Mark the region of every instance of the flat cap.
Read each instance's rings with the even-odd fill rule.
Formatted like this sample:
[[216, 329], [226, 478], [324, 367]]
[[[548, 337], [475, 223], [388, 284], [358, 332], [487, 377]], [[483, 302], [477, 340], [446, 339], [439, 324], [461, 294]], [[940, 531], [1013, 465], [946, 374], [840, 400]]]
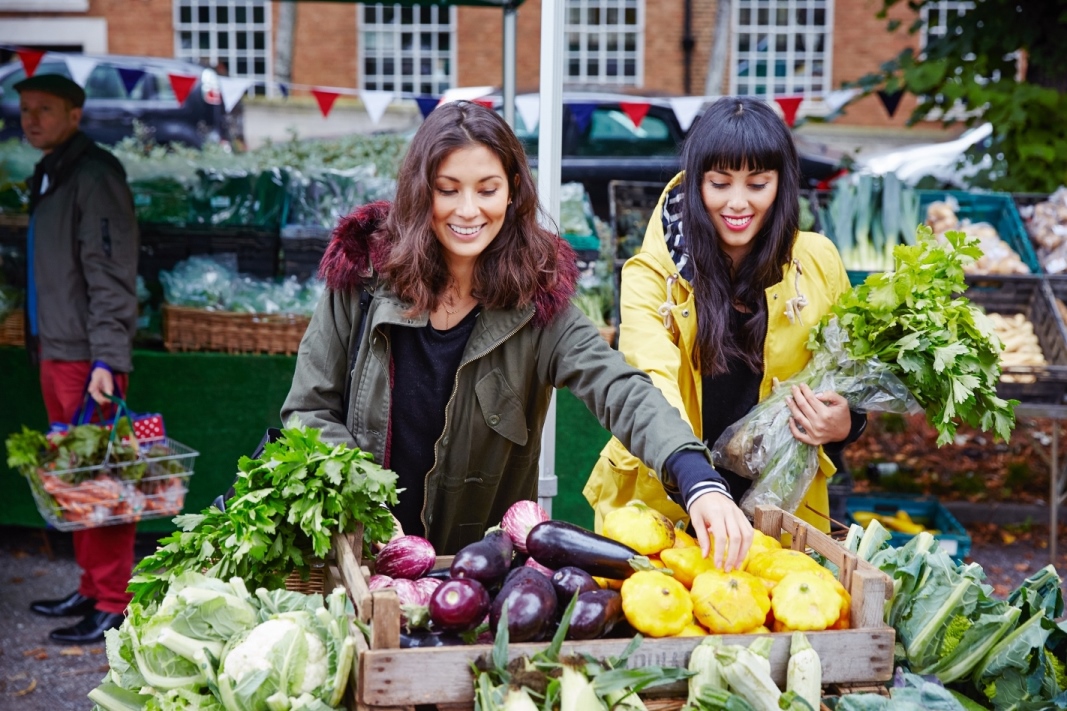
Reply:
[[39, 91], [52, 94], [68, 100], [76, 107], [83, 107], [85, 100], [85, 93], [81, 86], [66, 76], [59, 74], [46, 74], [36, 74], [15, 84], [13, 88], [20, 93], [24, 91]]

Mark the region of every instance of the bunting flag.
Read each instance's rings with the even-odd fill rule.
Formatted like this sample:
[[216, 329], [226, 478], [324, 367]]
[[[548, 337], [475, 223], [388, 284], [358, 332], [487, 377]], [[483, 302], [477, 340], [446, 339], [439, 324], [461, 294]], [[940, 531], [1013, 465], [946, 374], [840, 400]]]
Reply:
[[635, 128], [639, 128], [644, 118], [647, 114], [650, 108], [650, 104], [646, 102], [620, 102], [619, 104], [621, 109], [631, 120]]
[[860, 90], [855, 88], [850, 88], [833, 91], [827, 94], [824, 100], [825, 105], [830, 113], [835, 113], [841, 109], [850, 102], [858, 95], [860, 94]]
[[378, 124], [384, 113], [394, 98], [394, 92], [388, 91], [360, 90], [359, 95], [373, 123]]
[[67, 56], [65, 59], [68, 71], [75, 82], [84, 88], [89, 77], [97, 65], [97, 60], [91, 58], [80, 56]]
[[231, 113], [237, 104], [253, 83], [251, 79], [235, 77], [219, 77], [220, 91], [226, 113]]
[[593, 103], [578, 102], [576, 103], [566, 103], [565, 105], [571, 112], [575, 119], [576, 125], [580, 132], [585, 132], [589, 125], [593, 113], [597, 105]]
[[44, 56], [45, 52], [26, 48], [19, 48], [16, 51], [22, 63], [26, 77], [32, 77]]
[[441, 98], [433, 96], [426, 95], [414, 97], [424, 120], [440, 102]]
[[903, 95], [903, 91], [899, 90], [890, 93], [884, 90], [879, 90], [878, 95], [890, 118], [892, 118], [896, 111]]
[[475, 98], [471, 100], [471, 102], [490, 109], [494, 108], [493, 107], [493, 101], [488, 98]]
[[278, 84], [278, 88], [283, 97], [284, 98], [288, 98], [290, 94], [289, 86], [287, 83], [279, 82]]
[[189, 75], [168, 73], [170, 84], [179, 104], [183, 104], [197, 81], [198, 77]]
[[116, 67], [121, 79], [127, 95], [129, 95], [137, 84], [145, 74], [143, 70], [127, 67]]
[[538, 94], [525, 94], [516, 96], [515, 103], [517, 112], [522, 121], [526, 131], [530, 133], [534, 132], [539, 124], [540, 98]]
[[321, 112], [324, 118], [328, 117], [334, 103], [341, 93], [336, 91], [326, 90], [313, 87], [310, 91], [315, 98], [319, 106]]
[[790, 96], [788, 97], [776, 97], [775, 100], [783, 112], [783, 118], [789, 127], [795, 126], [796, 115], [803, 98], [802, 96]]
[[688, 131], [699, 112], [708, 99], [707, 97], [685, 96], [687, 97], [673, 97], [669, 99], [671, 107], [683, 131]]

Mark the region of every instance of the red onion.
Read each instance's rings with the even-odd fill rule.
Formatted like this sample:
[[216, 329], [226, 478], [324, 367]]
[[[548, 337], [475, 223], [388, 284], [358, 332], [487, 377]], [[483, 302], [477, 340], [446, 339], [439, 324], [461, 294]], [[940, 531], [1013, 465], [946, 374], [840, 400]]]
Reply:
[[549, 515], [536, 501], [520, 500], [513, 504], [505, 513], [500, 524], [501, 528], [507, 532], [512, 541], [515, 548], [521, 552], [526, 553], [526, 537], [530, 530], [538, 523], [549, 520]]
[[404, 535], [389, 541], [375, 557], [375, 573], [410, 580], [418, 579], [431, 570], [436, 562], [436, 553], [431, 543], [424, 538], [412, 535]]

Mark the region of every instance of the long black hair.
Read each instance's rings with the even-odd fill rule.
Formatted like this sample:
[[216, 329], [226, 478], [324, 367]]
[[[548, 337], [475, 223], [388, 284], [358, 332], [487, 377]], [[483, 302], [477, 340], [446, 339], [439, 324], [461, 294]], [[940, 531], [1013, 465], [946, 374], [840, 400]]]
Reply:
[[[799, 224], [800, 167], [790, 129], [765, 101], [748, 97], [724, 97], [714, 102], [691, 129], [683, 147], [684, 180], [683, 221], [687, 251], [695, 269], [693, 283], [698, 323], [697, 345], [701, 372], [706, 376], [727, 373], [727, 360], [739, 358], [755, 373], [763, 370], [762, 352], [768, 323], [764, 290], [782, 280], [784, 268], [789, 263]], [[736, 266], [721, 248], [719, 236], [703, 202], [702, 185], [706, 171], [778, 171], [777, 195], [754, 240], [751, 251]], [[735, 303], [753, 314], [735, 338], [731, 333], [730, 322]]]

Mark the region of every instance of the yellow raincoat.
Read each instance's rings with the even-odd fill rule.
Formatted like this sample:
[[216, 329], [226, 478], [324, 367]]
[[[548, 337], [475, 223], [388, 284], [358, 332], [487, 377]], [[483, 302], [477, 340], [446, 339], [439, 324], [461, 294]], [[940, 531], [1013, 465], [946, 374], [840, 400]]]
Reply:
[[[660, 217], [667, 193], [682, 182], [681, 173], [665, 188], [648, 226], [641, 251], [626, 262], [622, 271], [620, 348], [629, 363], [648, 373], [669, 401], [691, 425], [697, 437], [702, 439], [702, 377], [694, 357], [698, 330], [692, 285], [681, 276], [668, 250]], [[783, 280], [766, 290], [768, 314], [767, 333], [764, 344], [764, 372], [759, 391], [760, 401], [770, 393], [773, 379], [784, 381], [801, 370], [811, 357], [805, 345], [811, 329], [850, 286], [847, 273], [835, 246], [823, 235], [799, 231]], [[655, 471], [649, 470], [614, 437], [603, 449], [583, 492], [595, 512], [595, 527], [599, 532], [605, 514], [633, 499], [640, 499], [677, 521], [688, 517], [685, 511], [667, 496]], [[829, 531], [827, 479], [836, 469], [820, 447], [820, 470], [796, 514], [822, 531]]]

